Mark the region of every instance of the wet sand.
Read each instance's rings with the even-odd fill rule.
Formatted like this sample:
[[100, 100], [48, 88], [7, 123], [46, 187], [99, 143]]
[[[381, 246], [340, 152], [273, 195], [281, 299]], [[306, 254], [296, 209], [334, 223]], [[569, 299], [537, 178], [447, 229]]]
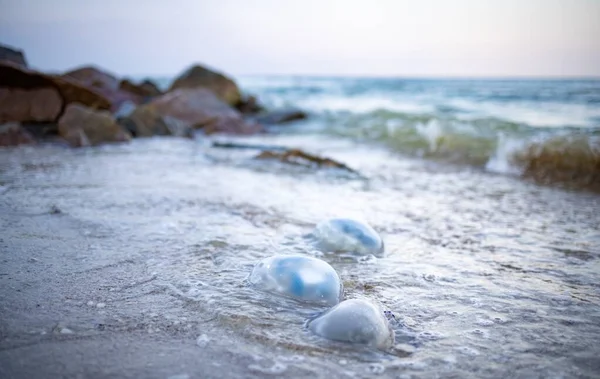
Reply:
[[[296, 143], [334, 156], [372, 178], [367, 183], [329, 173], [252, 161], [248, 152], [211, 149], [200, 141], [165, 139], [136, 140], [130, 145], [74, 150], [52, 147], [0, 151], [0, 378], [82, 377], [164, 378], [343, 377], [433, 377], [547, 377], [551, 375], [588, 378], [600, 374], [598, 343], [600, 336], [598, 273], [600, 198], [592, 194], [540, 187], [511, 178], [394, 157], [383, 151], [360, 150], [347, 144], [281, 137], [263, 143]], [[343, 278], [347, 297], [374, 297], [398, 316], [397, 341], [406, 354], [389, 355], [321, 340], [302, 329], [305, 319], [319, 310], [253, 291], [244, 280], [255, 261], [275, 253], [303, 252], [313, 254], [301, 239], [316, 221], [340, 212], [366, 215], [386, 239], [387, 257], [357, 262], [328, 257]]]

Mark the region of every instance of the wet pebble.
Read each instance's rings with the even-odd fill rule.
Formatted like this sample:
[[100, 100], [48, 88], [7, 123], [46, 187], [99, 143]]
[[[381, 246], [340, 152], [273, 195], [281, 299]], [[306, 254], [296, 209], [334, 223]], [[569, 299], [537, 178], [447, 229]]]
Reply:
[[278, 293], [282, 295], [291, 297], [302, 301], [323, 303], [329, 305], [336, 305], [340, 300], [343, 293], [343, 287], [339, 277], [335, 270], [326, 262], [316, 258], [297, 255], [278, 255], [263, 260], [255, 266], [250, 276], [250, 283], [261, 290]]
[[394, 342], [394, 332], [390, 326], [387, 319], [377, 305], [369, 301], [358, 299], [351, 299], [342, 302], [308, 322], [308, 328], [314, 333], [320, 336], [331, 340], [343, 342], [348, 342], [372, 346], [383, 349], [391, 348]]
[[373, 255], [377, 257], [383, 256], [384, 252], [384, 244], [379, 234], [369, 225], [360, 221], [342, 218], [336, 218], [324, 221], [318, 224], [313, 232], [317, 247], [328, 252], [340, 252], [351, 253], [361, 255]]
[[198, 336], [196, 340], [196, 343], [198, 347], [205, 347], [209, 344], [210, 340], [210, 338], [205, 334], [201, 334], [203, 335]]

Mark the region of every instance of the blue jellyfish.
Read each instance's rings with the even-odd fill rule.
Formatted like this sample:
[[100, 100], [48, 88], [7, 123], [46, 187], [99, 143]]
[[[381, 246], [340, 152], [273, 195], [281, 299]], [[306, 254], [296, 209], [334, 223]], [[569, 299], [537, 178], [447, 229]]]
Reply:
[[371, 254], [375, 256], [382, 256], [384, 252], [384, 244], [379, 234], [369, 225], [356, 220], [336, 218], [324, 221], [318, 224], [313, 232], [318, 248], [325, 251], [336, 252], [345, 252], [363, 255]]
[[303, 301], [315, 303], [322, 303], [328, 305], [336, 305], [340, 300], [343, 293], [343, 286], [337, 272], [325, 261], [312, 257], [297, 255], [278, 255], [263, 260], [254, 267], [249, 279], [251, 284], [264, 291], [277, 293]]

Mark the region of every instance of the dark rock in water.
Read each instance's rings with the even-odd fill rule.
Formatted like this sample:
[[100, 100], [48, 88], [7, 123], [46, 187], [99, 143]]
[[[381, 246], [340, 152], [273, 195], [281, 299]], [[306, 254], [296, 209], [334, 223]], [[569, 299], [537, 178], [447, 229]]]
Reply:
[[57, 122], [67, 105], [76, 102], [95, 109], [109, 109], [110, 103], [105, 97], [69, 79], [45, 74], [30, 70], [8, 62], [0, 63], [0, 122], [14, 121], [23, 123], [30, 122]]
[[106, 111], [96, 111], [78, 104], [71, 104], [67, 108], [59, 121], [58, 128], [59, 133], [72, 147], [95, 146], [103, 143], [114, 142], [122, 142], [129, 141], [131, 137], [128, 132], [123, 129], [116, 122], [110, 113]]
[[269, 112], [263, 115], [257, 116], [257, 121], [262, 124], [269, 125], [273, 125], [282, 124], [294, 121], [306, 119], [308, 114], [300, 110], [294, 109], [283, 109], [285, 110], [280, 110]]
[[35, 141], [31, 134], [24, 129], [19, 123], [11, 122], [12, 123], [0, 124], [0, 146], [4, 147], [7, 146], [15, 146], [27, 144], [31, 144], [35, 143]]
[[70, 71], [62, 76], [68, 78], [75, 80], [81, 84], [105, 96], [111, 103], [111, 109], [114, 113], [125, 101], [131, 101], [139, 105], [142, 101], [142, 96], [122, 89], [120, 86], [120, 81], [113, 75], [93, 66], [86, 66]]
[[37, 141], [42, 140], [53, 141], [58, 134], [58, 126], [56, 122], [24, 122], [26, 123], [21, 123], [21, 127], [31, 135], [33, 139]]
[[263, 108], [259, 103], [256, 97], [254, 96], [248, 96], [248, 97], [242, 100], [236, 105], [236, 109], [242, 113], [245, 114], [255, 114], [260, 112], [264, 109]]
[[233, 80], [222, 74], [211, 70], [205, 67], [196, 64], [188, 69], [174, 81], [169, 90], [170, 91], [179, 89], [204, 88], [209, 90], [216, 94], [219, 99], [230, 105], [237, 105], [241, 100], [241, 94], [237, 85]]
[[164, 117], [170, 117], [182, 121], [192, 128], [197, 129], [203, 129], [207, 134], [218, 133], [241, 134], [252, 134], [260, 132], [263, 130], [262, 126], [247, 122], [242, 118], [240, 113], [216, 97], [211, 91], [204, 88], [190, 88], [171, 91], [153, 100], [149, 103], [142, 106], [153, 109], [158, 114]]
[[168, 135], [183, 137], [191, 137], [193, 133], [192, 128], [185, 122], [173, 117], [161, 115], [153, 106], [147, 105], [143, 105], [134, 110], [130, 115], [117, 121], [135, 137], [144, 137]]
[[125, 79], [119, 83], [119, 89], [123, 91], [131, 93], [144, 99], [153, 97], [161, 95], [162, 93], [158, 87], [152, 82], [147, 80], [139, 84], [135, 84], [129, 80]]
[[10, 62], [23, 67], [27, 67], [27, 63], [23, 51], [14, 49], [4, 45], [0, 45], [0, 61]]

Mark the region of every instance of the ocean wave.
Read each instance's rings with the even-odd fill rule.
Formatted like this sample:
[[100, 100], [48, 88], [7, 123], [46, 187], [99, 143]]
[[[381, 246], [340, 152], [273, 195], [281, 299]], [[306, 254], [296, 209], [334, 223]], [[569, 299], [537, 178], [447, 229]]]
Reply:
[[330, 114], [326, 122], [326, 131], [333, 134], [358, 139], [382, 142], [391, 148], [404, 154], [454, 163], [474, 165], [492, 172], [529, 177], [543, 183], [560, 183], [600, 190], [600, 128], [575, 128], [558, 130], [554, 128], [533, 128], [527, 125], [494, 118], [486, 118], [467, 120], [459, 119], [437, 113], [427, 114], [400, 113], [381, 110], [365, 114]]

